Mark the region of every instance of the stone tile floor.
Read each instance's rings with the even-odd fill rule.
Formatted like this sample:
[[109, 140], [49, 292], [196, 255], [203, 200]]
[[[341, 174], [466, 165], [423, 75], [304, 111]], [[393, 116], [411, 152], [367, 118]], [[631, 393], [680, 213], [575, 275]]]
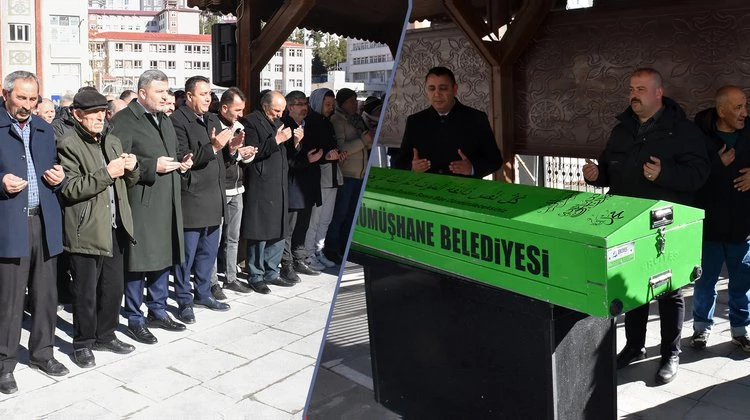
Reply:
[[[72, 372], [63, 378], [52, 378], [27, 366], [28, 318], [22, 333], [20, 361], [14, 374], [20, 391], [11, 395], [0, 395], [0, 419], [120, 419], [301, 419], [311, 382], [338, 277], [338, 267], [318, 276], [302, 276], [303, 282], [290, 288], [271, 286], [273, 292], [267, 296], [254, 293], [244, 295], [226, 291], [232, 308], [227, 312], [214, 312], [207, 309], [195, 308], [197, 322], [183, 332], [169, 332], [158, 329], [151, 330], [160, 341], [154, 345], [139, 344], [119, 331], [118, 338], [137, 347], [129, 356], [95, 351], [97, 367], [82, 370], [72, 362], [68, 355], [72, 350], [72, 317], [70, 306], [59, 312], [54, 353]], [[171, 309], [175, 309], [174, 301], [170, 300]]]
[[[686, 286], [686, 319], [684, 324], [680, 372], [671, 384], [656, 386], [654, 379], [659, 360], [658, 349], [660, 339], [660, 331], [656, 305], [651, 305], [647, 339], [648, 358], [620, 371], [618, 375], [618, 418], [624, 420], [648, 419], [661, 420], [687, 419], [704, 420], [750, 419], [750, 355], [731, 343], [729, 328], [727, 300], [727, 280], [719, 281], [714, 331], [705, 350], [697, 351], [688, 345], [692, 334], [692, 286]], [[307, 413], [309, 419], [399, 419], [398, 415], [381, 406], [374, 400], [362, 270], [347, 266], [342, 280]], [[624, 346], [625, 340], [622, 319], [618, 319], [617, 328], [618, 351]]]

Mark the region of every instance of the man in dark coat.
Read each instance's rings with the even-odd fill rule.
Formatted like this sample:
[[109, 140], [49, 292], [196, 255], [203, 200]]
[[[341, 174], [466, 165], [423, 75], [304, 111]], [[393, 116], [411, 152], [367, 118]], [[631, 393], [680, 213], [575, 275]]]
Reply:
[[58, 154], [68, 180], [60, 191], [64, 206], [64, 248], [68, 253], [73, 281], [73, 361], [82, 368], [95, 367], [95, 357], [91, 349], [126, 354], [134, 351], [134, 346], [120, 341], [114, 333], [119, 324], [119, 313], [124, 289], [124, 245], [133, 241], [133, 224], [126, 186], [134, 186], [140, 176], [135, 155], [123, 153], [120, 141], [115, 135], [103, 135], [107, 99], [98, 92], [88, 90], [75, 95], [73, 105], [74, 128], [58, 140]]
[[245, 127], [245, 145], [253, 146], [257, 148], [254, 160], [245, 170], [246, 186], [242, 225], [242, 237], [247, 239], [247, 265], [249, 273], [249, 286], [258, 293], [265, 294], [271, 292], [266, 283], [289, 286], [289, 282], [280, 277], [278, 267], [281, 259], [287, 228], [287, 212], [288, 208], [287, 185], [288, 165], [284, 143], [293, 136], [290, 127], [284, 127], [280, 120], [286, 105], [285, 97], [279, 91], [270, 91], [261, 98], [262, 110], [257, 110], [245, 117], [242, 123]]
[[750, 120], [746, 109], [747, 98], [742, 89], [736, 86], [725, 86], [718, 90], [716, 97], [716, 107], [699, 112], [695, 118], [695, 123], [706, 135], [707, 152], [711, 162], [711, 171], [708, 180], [698, 193], [697, 206], [705, 209], [702, 256], [702, 276], [695, 282], [693, 306], [693, 335], [690, 343], [694, 348], [704, 349], [714, 324], [713, 320], [716, 298], [716, 284], [724, 263], [729, 275], [728, 297], [729, 315], [732, 341], [745, 351], [750, 353], [750, 339], [747, 333], [747, 327], [750, 323], [750, 193]]
[[[133, 217], [135, 244], [129, 244], [126, 253], [125, 316], [128, 320], [127, 334], [141, 343], [152, 344], [158, 341], [149, 330], [147, 326], [179, 331], [186, 329], [184, 325], [176, 322], [167, 314], [168, 280], [171, 268], [184, 262], [183, 225], [180, 186], [180, 173], [188, 170], [192, 164], [191, 156], [178, 156], [176, 134], [171, 121], [163, 112], [166, 102], [168, 83], [167, 75], [158, 70], [147, 70], [140, 77], [138, 83], [138, 98], [113, 117], [111, 134], [120, 138], [124, 152], [135, 154], [139, 163], [140, 177], [138, 184], [128, 190], [129, 200]], [[141, 308], [144, 287], [148, 287], [148, 297], [145, 303], [149, 309], [148, 320], [144, 318]]]
[[[583, 167], [584, 178], [589, 184], [601, 187], [608, 187], [611, 194], [671, 201], [689, 205], [694, 204], [695, 194], [708, 178], [709, 162], [706, 154], [703, 135], [686, 117], [680, 106], [670, 98], [663, 96], [662, 77], [656, 70], [648, 68], [635, 70], [630, 79], [630, 107], [618, 117], [619, 123], [613, 130], [597, 165], [590, 161]], [[663, 384], [672, 381], [676, 375], [679, 363], [680, 342], [684, 313], [684, 300], [681, 290], [675, 290], [658, 299], [661, 322], [661, 362], [656, 377], [657, 383]], [[645, 342], [649, 305], [643, 305], [626, 313], [625, 326], [627, 342], [617, 358], [617, 367], [621, 368], [646, 357]]]
[[286, 150], [289, 168], [288, 181], [288, 195], [289, 199], [288, 214], [288, 227], [281, 264], [281, 277], [295, 284], [300, 281], [298, 273], [319, 276], [320, 272], [308, 266], [305, 261], [307, 257], [304, 247], [305, 236], [309, 225], [312, 208], [321, 204], [320, 173], [319, 162], [323, 155], [323, 148], [313, 147], [312, 136], [308, 139], [307, 134], [310, 128], [307, 124], [308, 106], [308, 99], [302, 91], [292, 91], [286, 95], [287, 109], [288, 113], [281, 119], [285, 126], [293, 129], [293, 140], [284, 143]]
[[56, 256], [62, 252], [62, 219], [60, 206], [56, 193], [65, 179], [63, 168], [58, 164], [53, 128], [40, 117], [32, 117], [39, 93], [39, 85], [35, 74], [23, 71], [16, 71], [6, 76], [3, 82], [4, 107], [0, 108], [0, 197], [0, 267], [0, 393], [9, 394], [18, 391], [13, 372], [18, 361], [18, 352], [24, 308], [24, 293], [29, 286], [31, 303], [31, 333], [29, 341], [29, 364], [52, 376], [66, 375], [69, 370], [53, 357], [57, 300], [56, 277]]
[[434, 67], [428, 71], [425, 81], [427, 97], [432, 106], [408, 117], [399, 154], [393, 160], [392, 167], [399, 169], [480, 178], [496, 172], [502, 166], [503, 160], [485, 113], [462, 104], [455, 97], [458, 87], [452, 71], [444, 67]]
[[[220, 228], [225, 206], [224, 176], [225, 170], [222, 149], [233, 136], [233, 131], [222, 128], [217, 116], [207, 111], [211, 101], [211, 89], [209, 80], [201, 76], [193, 76], [186, 81], [185, 89], [187, 96], [186, 103], [175, 111], [171, 117], [177, 136], [179, 156], [192, 155], [193, 165], [191, 169], [182, 180], [182, 199], [185, 251], [185, 262], [175, 268], [175, 298], [178, 304], [178, 319], [183, 322], [193, 324], [195, 320], [193, 305], [204, 307], [212, 310], [225, 311], [231, 307], [227, 304], [216, 300], [211, 291], [211, 275], [218, 252], [220, 236]], [[232, 141], [233, 153], [242, 143], [245, 137], [241, 134]], [[195, 298], [190, 280], [193, 269], [195, 273]]]

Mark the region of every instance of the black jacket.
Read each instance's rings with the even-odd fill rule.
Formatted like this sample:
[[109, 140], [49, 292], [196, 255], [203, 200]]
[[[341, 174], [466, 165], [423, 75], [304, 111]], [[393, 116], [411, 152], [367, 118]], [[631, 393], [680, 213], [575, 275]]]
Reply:
[[453, 175], [448, 166], [450, 162], [460, 160], [457, 150], [461, 149], [462, 153], [471, 161], [474, 168], [474, 177], [481, 178], [497, 171], [502, 165], [503, 159], [495, 141], [486, 113], [464, 105], [457, 100], [447, 116], [441, 117], [432, 106], [408, 117], [400, 150], [392, 164], [393, 168], [410, 170], [413, 157], [413, 148], [417, 148], [420, 158], [430, 159], [431, 165], [427, 172]]
[[201, 228], [221, 225], [226, 202], [224, 182], [225, 172], [223, 152], [215, 153], [210, 140], [210, 133], [212, 129], [218, 134], [222, 129], [218, 118], [215, 114], [209, 113], [204, 114], [207, 118], [205, 125], [187, 105], [183, 105], [170, 115], [177, 137], [177, 151], [180, 158], [192, 151], [193, 166], [182, 178], [181, 190], [184, 228]]
[[[620, 122], [612, 131], [606, 146], [599, 159], [599, 176], [597, 180], [588, 184], [603, 187], [609, 187], [611, 194], [643, 198], [657, 199], [690, 205], [694, 203], [696, 192], [705, 183], [711, 167], [706, 153], [704, 135], [686, 117], [684, 112], [678, 104], [669, 98], [663, 97], [664, 111], [648, 131], [641, 136], [638, 135], [639, 121], [630, 107], [617, 117]], [[658, 177], [652, 181], [647, 180], [644, 175], [643, 165], [650, 161], [650, 155], [661, 159], [661, 171]]]
[[287, 232], [288, 190], [287, 180], [288, 170], [288, 164], [285, 144], [277, 145], [275, 138], [277, 128], [259, 109], [240, 120], [245, 127], [245, 145], [256, 146], [258, 150], [253, 161], [245, 169], [245, 184], [244, 205], [242, 219], [241, 236], [246, 239], [258, 241], [266, 241], [284, 238]]
[[[312, 119], [305, 118], [304, 135], [298, 149], [295, 148], [293, 138], [284, 143], [289, 167], [288, 182], [289, 210], [295, 210], [314, 207], [322, 204], [320, 181], [320, 163], [324, 161], [324, 157], [314, 163], [310, 163], [307, 157], [308, 152], [320, 147], [316, 138], [319, 134], [321, 126], [315, 127], [316, 122]], [[288, 115], [281, 118], [285, 126], [289, 127], [293, 130], [300, 126]]]
[[704, 239], [712, 241], [741, 243], [749, 239], [750, 235], [750, 193], [737, 191], [733, 185], [733, 180], [741, 175], [739, 169], [750, 168], [750, 118], [745, 118], [745, 127], [740, 131], [739, 138], [735, 146], [735, 160], [728, 166], [724, 166], [719, 156], [719, 151], [725, 144], [716, 133], [716, 122], [718, 118], [715, 108], [710, 108], [696, 114], [695, 123], [706, 135], [706, 150], [711, 162], [711, 170], [708, 180], [698, 193], [696, 205], [706, 211], [703, 232]]

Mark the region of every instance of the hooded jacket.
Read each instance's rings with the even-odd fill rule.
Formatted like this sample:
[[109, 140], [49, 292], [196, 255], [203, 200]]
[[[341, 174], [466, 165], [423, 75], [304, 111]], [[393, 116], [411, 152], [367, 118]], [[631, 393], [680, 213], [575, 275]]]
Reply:
[[[710, 171], [710, 163], [706, 152], [704, 135], [687, 118], [681, 107], [674, 100], [663, 96], [663, 111], [649, 130], [642, 134], [638, 134], [640, 123], [637, 116], [630, 107], [617, 117], [620, 122], [613, 129], [606, 146], [599, 158], [599, 176], [597, 180], [588, 183], [595, 186], [610, 188], [609, 193], [617, 195], [664, 200], [687, 205], [694, 204], [697, 190], [705, 183]], [[661, 171], [657, 178], [652, 181], [647, 180], [643, 174], [643, 165], [650, 161], [651, 156], [661, 159]]]
[[705, 146], [711, 162], [711, 170], [707, 182], [698, 192], [696, 205], [706, 211], [703, 234], [704, 239], [712, 241], [737, 243], [747, 241], [750, 237], [750, 193], [737, 191], [733, 185], [733, 180], [741, 175], [739, 171], [744, 168], [750, 168], [750, 118], [745, 118], [745, 127], [741, 130], [735, 148], [735, 160], [726, 167], [721, 161], [719, 151], [724, 145], [723, 140], [716, 134], [716, 124], [718, 116], [715, 108], [709, 108], [698, 113], [695, 117], [695, 124], [705, 135]]

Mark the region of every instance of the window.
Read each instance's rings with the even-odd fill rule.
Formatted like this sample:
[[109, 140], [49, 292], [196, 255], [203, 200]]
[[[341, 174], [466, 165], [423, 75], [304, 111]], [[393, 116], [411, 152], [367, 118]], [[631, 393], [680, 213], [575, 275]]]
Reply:
[[262, 87], [269, 87], [271, 86], [271, 82], [270, 79], [263, 79], [262, 82]]
[[296, 67], [296, 71], [299, 72], [303, 72], [303, 65], [301, 64], [297, 64]]
[[133, 61], [131, 60], [124, 60], [123, 63], [123, 67], [127, 69], [129, 69], [133, 68]]
[[157, 61], [153, 60], [151, 60], [149, 65], [150, 69], [157, 69]]
[[194, 68], [192, 66], [192, 62], [188, 61], [186, 61], [184, 67], [186, 69], [190, 69]]
[[134, 60], [133, 63], [133, 68], [138, 69], [142, 69], [142, 61], [140, 60]]
[[207, 70], [211, 69], [210, 68], [210, 62], [206, 61], [202, 62], [202, 69]]
[[167, 64], [166, 61], [159, 61], [158, 64], [158, 69], [165, 69]]
[[115, 67], [116, 69], [120, 69], [123, 68], [123, 60], [115, 60]]
[[297, 57], [303, 57], [303, 51], [304, 50], [300, 49], [295, 50], [297, 51]]
[[123, 43], [115, 43], [115, 51], [118, 52], [122, 52], [124, 50], [123, 45]]
[[292, 88], [295, 86], [295, 82], [294, 79], [289, 79], [288, 82], [289, 87]]
[[167, 49], [167, 53], [176, 53], [176, 45], [172, 44], [170, 45], [166, 45]]
[[142, 52], [142, 44], [138, 43], [134, 44], [133, 45], [133, 51], [136, 52]]
[[275, 55], [275, 56], [280, 57], [282, 57], [282, 51], [280, 50], [276, 52]]
[[124, 45], [124, 51], [127, 52], [132, 52], [133, 43], [127, 43], [125, 44]]
[[289, 64], [288, 67], [288, 71], [290, 72], [294, 72], [295, 70], [295, 65], [293, 64]]
[[174, 61], [168, 61], [167, 64], [167, 69], [176, 69], [176, 62]]
[[150, 52], [157, 52], [157, 44], [150, 44], [149, 49]]
[[274, 71], [279, 72], [283, 72], [283, 65], [281, 64], [275, 64], [274, 69]]
[[185, 45], [184, 48], [185, 53], [192, 53], [192, 45]]
[[201, 46], [201, 53], [205, 54], [209, 54], [210, 52], [210, 47], [206, 45], [202, 45], [204, 46]]
[[303, 85], [302, 80], [300, 79], [296, 79], [295, 84], [296, 87], [302, 87]]

